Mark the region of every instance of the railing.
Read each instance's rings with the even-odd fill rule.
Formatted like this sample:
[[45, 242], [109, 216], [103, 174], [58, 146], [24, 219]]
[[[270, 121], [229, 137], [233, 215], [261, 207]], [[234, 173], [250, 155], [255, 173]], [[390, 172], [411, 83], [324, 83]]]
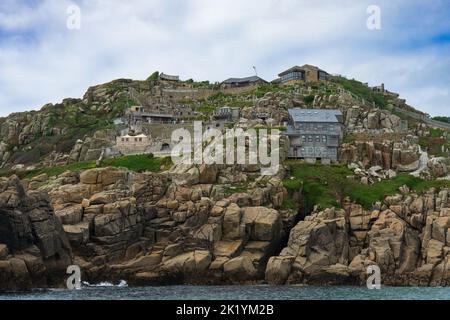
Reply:
[[429, 118], [425, 115], [420, 114], [416, 113], [396, 107], [394, 107], [394, 111], [401, 113], [414, 119], [422, 121], [431, 126], [447, 130], [450, 130], [450, 124], [449, 124], [435, 120]]

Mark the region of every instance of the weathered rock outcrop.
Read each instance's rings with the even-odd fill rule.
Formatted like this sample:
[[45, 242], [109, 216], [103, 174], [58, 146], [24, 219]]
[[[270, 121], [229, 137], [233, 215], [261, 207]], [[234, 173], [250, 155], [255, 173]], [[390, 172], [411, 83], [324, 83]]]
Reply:
[[401, 118], [386, 110], [373, 109], [369, 110], [364, 110], [364, 108], [357, 106], [353, 106], [349, 108], [345, 108], [344, 117], [345, 115], [345, 122], [347, 129], [351, 132], [359, 132], [366, 131], [379, 133], [386, 132], [404, 132], [407, 130], [407, 126], [403, 124]]
[[345, 143], [341, 145], [339, 152], [339, 158], [341, 162], [349, 164], [357, 162], [361, 162], [362, 166], [366, 168], [376, 166], [380, 166], [386, 170], [393, 169], [402, 172], [409, 172], [417, 170], [419, 167], [419, 149], [418, 145], [412, 144], [406, 141], [401, 143], [386, 140], [382, 142], [366, 141], [357, 141], [350, 143]]
[[0, 289], [7, 289], [11, 290], [29, 288], [39, 286], [53, 285], [59, 283], [65, 273], [67, 266], [71, 264], [71, 248], [60, 222], [54, 213], [47, 195], [43, 192], [35, 191], [26, 192], [17, 177], [13, 176], [9, 179], [4, 178], [0, 179]]
[[447, 175], [448, 173], [448, 161], [447, 159], [442, 157], [437, 157], [439, 158], [433, 158], [429, 160], [427, 166], [430, 171], [431, 175], [435, 177], [442, 177]]
[[[247, 192], [230, 194], [226, 192], [214, 192], [213, 184], [222, 173], [220, 167], [192, 167], [159, 174], [145, 173], [139, 174], [116, 168], [90, 169], [79, 174], [68, 172], [53, 178], [42, 175], [34, 178], [26, 184], [30, 194], [48, 192], [58, 222], [60, 221], [74, 255], [74, 263], [82, 267], [84, 281], [99, 281], [125, 279], [137, 284], [170, 283], [232, 283], [262, 280], [268, 258], [277, 253], [281, 243], [286, 236], [286, 223], [292, 224], [292, 216], [278, 211], [287, 193], [278, 177], [260, 177], [250, 184]], [[179, 179], [188, 176], [183, 173], [194, 170], [198, 173], [195, 184], [189, 179]], [[9, 246], [0, 248], [3, 256], [10, 250]]]
[[449, 190], [445, 189], [439, 192], [432, 189], [423, 195], [407, 194], [387, 197], [383, 204], [379, 204], [372, 210], [366, 211], [358, 205], [348, 204], [341, 210], [328, 209], [321, 212], [316, 212], [302, 221], [292, 230], [288, 244], [279, 256], [270, 258], [266, 271], [266, 279], [271, 283], [279, 284], [290, 283], [333, 284], [364, 284], [366, 277], [367, 266], [378, 265], [381, 270], [383, 283], [387, 285], [422, 285], [445, 286], [450, 284], [450, 274], [448, 269], [450, 216]]

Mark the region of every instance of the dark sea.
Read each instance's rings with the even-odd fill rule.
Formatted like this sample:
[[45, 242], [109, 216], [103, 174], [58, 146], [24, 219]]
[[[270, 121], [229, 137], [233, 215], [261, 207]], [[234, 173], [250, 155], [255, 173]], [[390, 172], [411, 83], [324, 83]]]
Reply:
[[383, 287], [370, 290], [365, 287], [332, 287], [296, 286], [270, 286], [266, 285], [248, 286], [175, 286], [153, 287], [129, 287], [125, 285], [115, 286], [108, 284], [85, 287], [79, 290], [51, 289], [40, 290], [24, 293], [0, 293], [0, 300], [450, 300], [450, 288], [404, 287]]

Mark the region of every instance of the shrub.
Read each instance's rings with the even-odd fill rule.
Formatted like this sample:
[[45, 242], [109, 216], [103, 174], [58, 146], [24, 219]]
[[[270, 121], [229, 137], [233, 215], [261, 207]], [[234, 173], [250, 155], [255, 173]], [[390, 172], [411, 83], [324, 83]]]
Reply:
[[157, 172], [161, 171], [161, 166], [167, 167], [171, 165], [172, 163], [170, 158], [157, 158], [152, 155], [130, 155], [132, 156], [127, 156], [109, 159], [105, 159], [101, 164], [102, 167], [110, 166], [117, 167], [123, 167], [136, 172], [145, 172], [143, 171]]
[[375, 105], [386, 110], [387, 106], [387, 101], [384, 95], [379, 93], [375, 92], [370, 88], [361, 82], [354, 80], [350, 80], [343, 77], [335, 77], [331, 80], [341, 85], [345, 89], [357, 96], [366, 100], [371, 103], [375, 103]]
[[309, 96], [305, 96], [303, 99], [304, 103], [308, 105], [312, 105], [314, 101], [314, 96], [312, 95], [307, 95]]
[[147, 81], [155, 82], [156, 81], [159, 79], [159, 73], [160, 72], [156, 71], [150, 75], [147, 79]]

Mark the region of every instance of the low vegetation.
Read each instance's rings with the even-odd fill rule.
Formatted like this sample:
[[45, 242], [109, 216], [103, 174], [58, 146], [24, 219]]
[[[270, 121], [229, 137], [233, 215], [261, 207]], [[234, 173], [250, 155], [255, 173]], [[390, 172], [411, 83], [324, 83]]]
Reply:
[[429, 135], [424, 137], [419, 137], [419, 144], [423, 149], [428, 151], [429, 154], [436, 156], [445, 156], [449, 155], [443, 150], [450, 148], [450, 144], [448, 140], [445, 136], [445, 132], [441, 129], [434, 129], [432, 128]]
[[153, 157], [153, 155], [133, 155], [131, 156], [127, 156], [115, 158], [108, 159], [104, 160], [101, 164], [102, 167], [106, 167], [110, 166], [115, 167], [121, 167], [126, 168], [132, 171], [139, 172], [143, 172], [148, 171], [153, 172], [157, 172], [168, 169], [172, 165], [171, 158], [167, 157], [163, 158]]
[[307, 164], [297, 161], [289, 161], [285, 163], [290, 167], [291, 173], [291, 177], [283, 181], [285, 188], [292, 192], [303, 190], [304, 200], [304, 206], [307, 211], [311, 211], [315, 204], [322, 208], [333, 207], [339, 207], [345, 197], [349, 192], [345, 190], [347, 185], [347, 176], [353, 174], [345, 165], [335, 165], [327, 166]]
[[375, 103], [375, 105], [381, 108], [387, 108], [387, 101], [386, 97], [382, 94], [374, 92], [367, 86], [361, 82], [354, 80], [350, 80], [343, 77], [335, 77], [331, 80], [342, 86], [346, 90], [359, 97], [364, 99], [370, 103]]
[[450, 117], [442, 116], [435, 116], [437, 117], [433, 117], [432, 119], [438, 121], [446, 123], [450, 123]]
[[351, 196], [352, 199], [366, 208], [370, 208], [374, 202], [383, 200], [385, 196], [393, 195], [397, 194], [400, 187], [405, 185], [412, 190], [419, 193], [423, 192], [433, 187], [438, 188], [450, 187], [450, 181], [442, 180], [434, 180], [428, 181], [409, 175], [400, 175], [394, 179], [382, 181], [370, 186], [360, 186], [352, 191]]
[[[102, 161], [99, 167], [121, 167], [136, 172], [158, 172], [169, 169], [172, 164], [170, 157], [161, 158], [155, 157], [152, 155], [133, 155], [129, 156], [107, 159]], [[46, 174], [50, 177], [57, 176], [67, 171], [78, 172], [98, 167], [97, 166], [95, 161], [89, 161], [85, 162], [80, 162], [67, 165], [43, 168], [30, 171], [16, 171], [6, 170], [0, 171], [0, 176], [10, 176], [14, 174], [18, 175], [21, 178], [26, 178], [30, 179], [42, 174]]]
[[419, 193], [423, 192], [433, 187], [438, 188], [450, 187], [450, 181], [442, 180], [436, 180], [428, 181], [409, 175], [400, 175], [394, 179], [381, 181], [372, 185], [363, 185], [356, 179], [352, 179], [353, 173], [344, 165], [335, 165], [327, 166], [307, 164], [296, 161], [288, 161], [292, 176], [283, 182], [285, 187], [290, 191], [296, 191], [303, 190], [305, 208], [307, 212], [312, 210], [316, 204], [321, 208], [334, 207], [341, 207], [343, 200], [347, 197], [369, 210], [377, 201], [383, 201], [386, 196], [394, 195], [398, 193], [400, 187], [406, 185], [412, 190]]

